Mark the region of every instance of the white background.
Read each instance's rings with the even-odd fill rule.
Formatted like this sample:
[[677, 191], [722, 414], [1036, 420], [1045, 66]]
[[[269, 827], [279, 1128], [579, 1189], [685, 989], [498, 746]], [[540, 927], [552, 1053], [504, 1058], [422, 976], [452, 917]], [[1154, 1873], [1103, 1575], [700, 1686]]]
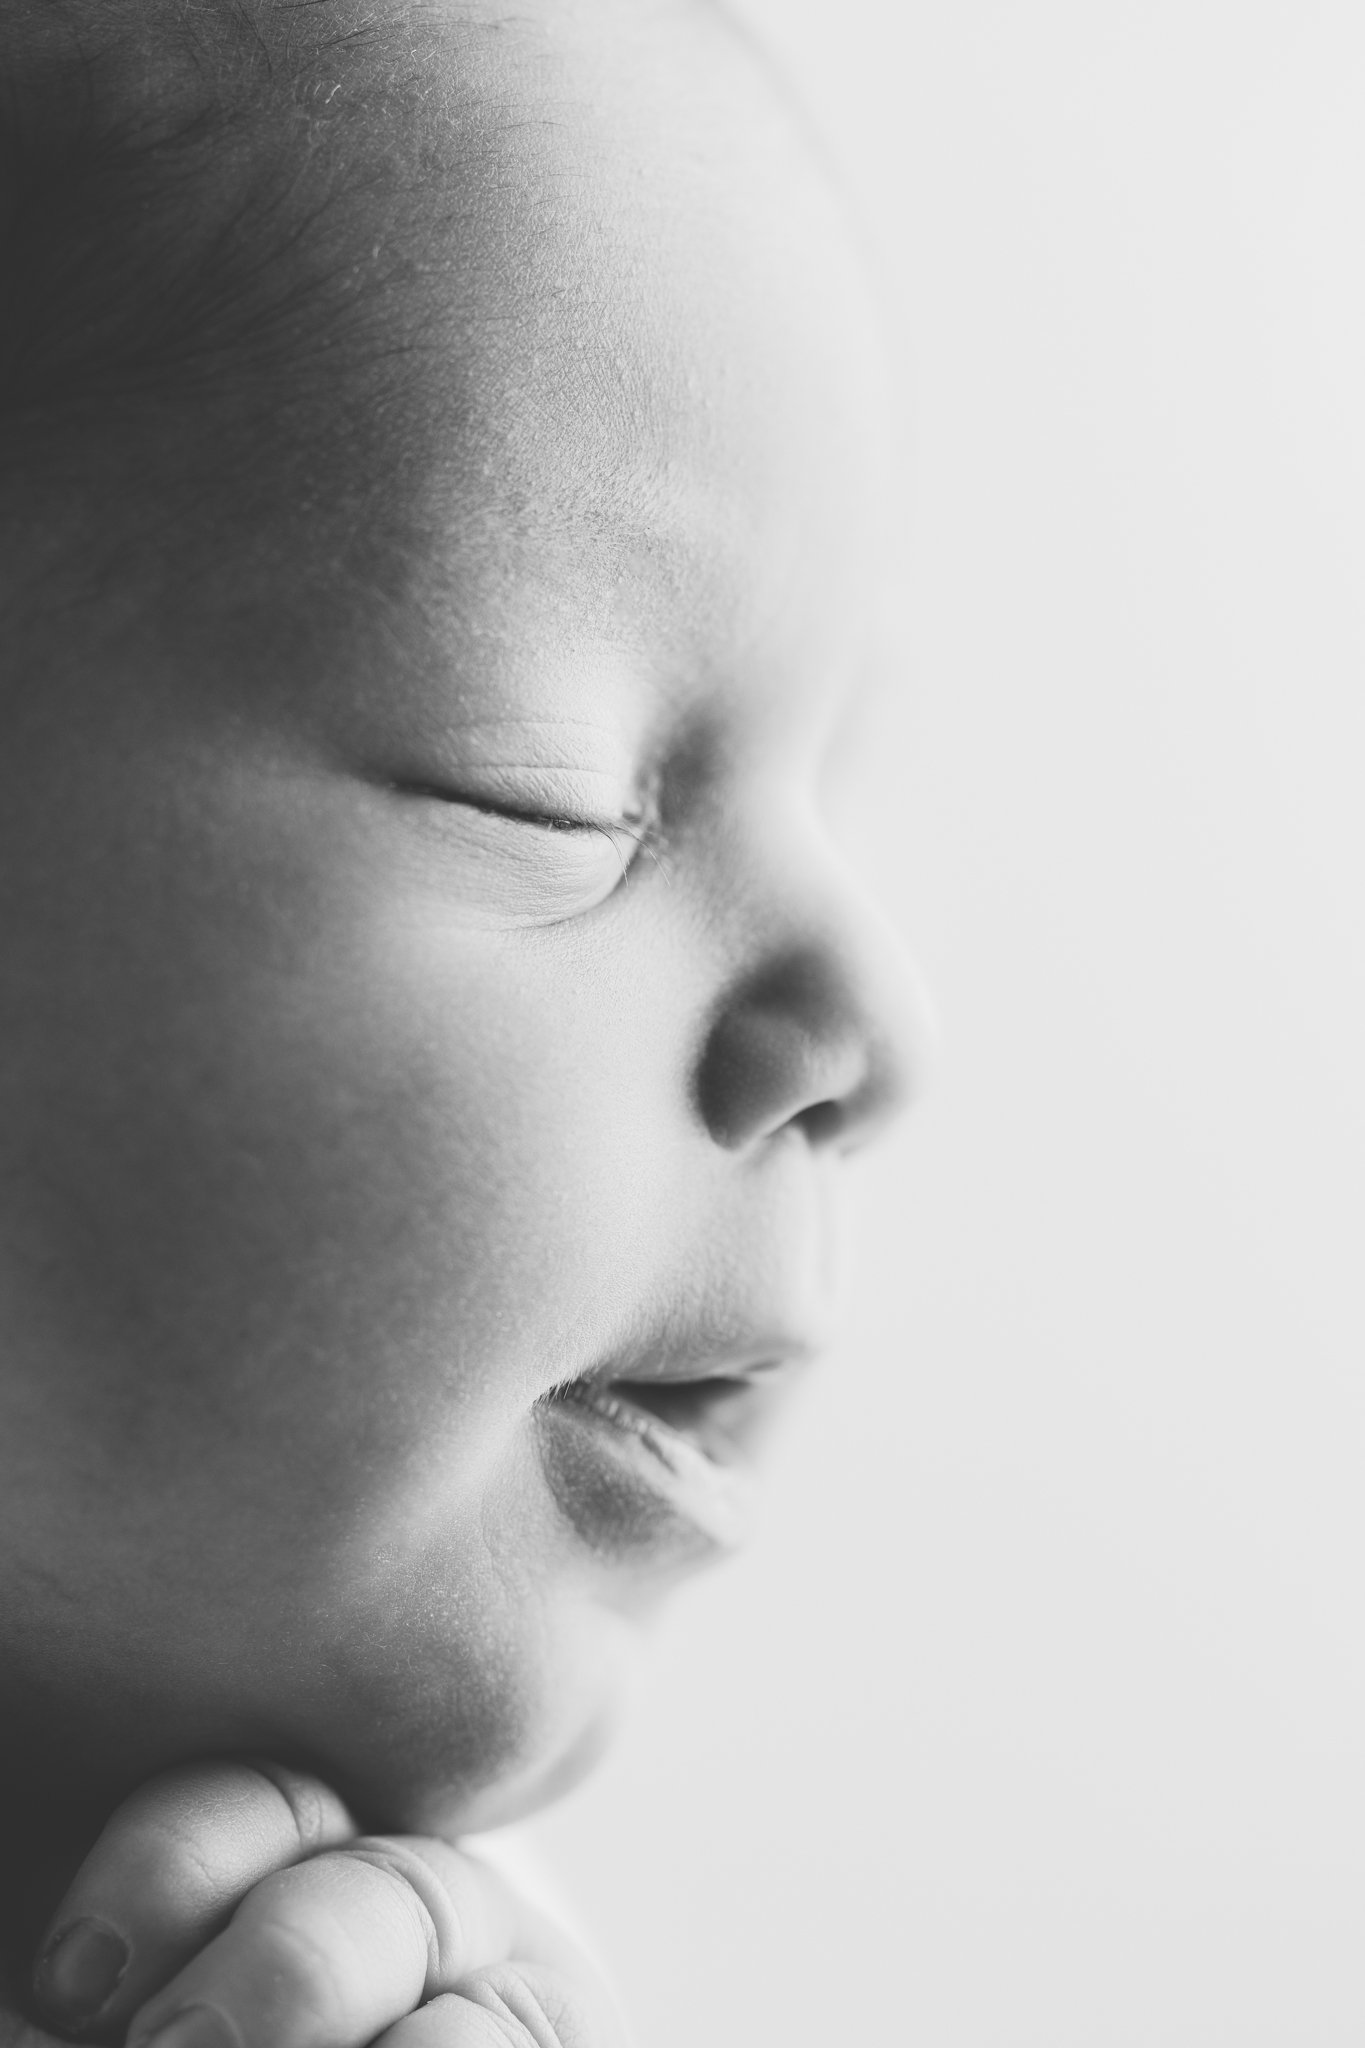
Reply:
[[1365, 13], [1356, 0], [750, 0], [838, 141], [876, 216], [913, 419], [912, 526], [901, 595], [906, 669], [865, 791], [864, 854], [935, 990], [944, 1041], [932, 1091], [901, 1142], [864, 1171], [859, 1277], [846, 1338], [789, 1437], [756, 1554], [685, 1597], [619, 1755], [537, 1832], [623, 1984], [646, 2048], [1357, 2048], [1365, 2041], [1365, 946], [1365, 585]]

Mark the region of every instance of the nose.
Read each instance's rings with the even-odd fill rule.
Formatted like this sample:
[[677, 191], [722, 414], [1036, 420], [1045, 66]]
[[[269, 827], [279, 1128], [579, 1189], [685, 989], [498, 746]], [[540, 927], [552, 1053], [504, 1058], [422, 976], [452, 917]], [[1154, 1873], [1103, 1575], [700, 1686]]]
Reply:
[[729, 1151], [749, 1148], [792, 1126], [816, 1145], [849, 1151], [875, 1137], [912, 1098], [925, 1064], [930, 1027], [924, 993], [898, 936], [868, 900], [857, 879], [834, 867], [819, 876], [789, 874], [753, 926], [757, 936], [720, 997], [704, 1039], [696, 1076], [697, 1104], [712, 1138]]

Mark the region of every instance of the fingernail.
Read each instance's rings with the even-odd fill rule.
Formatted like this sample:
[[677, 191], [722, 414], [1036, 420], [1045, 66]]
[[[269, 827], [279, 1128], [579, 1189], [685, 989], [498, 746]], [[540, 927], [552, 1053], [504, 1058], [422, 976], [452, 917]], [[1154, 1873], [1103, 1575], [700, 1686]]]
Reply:
[[125, 1973], [130, 1957], [129, 1945], [114, 1929], [95, 1919], [83, 1918], [58, 1931], [43, 1949], [34, 1971], [34, 1994], [47, 2016], [68, 2026], [80, 2026], [94, 2019], [109, 2001]]
[[224, 2014], [210, 2006], [199, 2004], [183, 2008], [151, 2032], [130, 2037], [128, 2048], [241, 2048], [236, 2030]]

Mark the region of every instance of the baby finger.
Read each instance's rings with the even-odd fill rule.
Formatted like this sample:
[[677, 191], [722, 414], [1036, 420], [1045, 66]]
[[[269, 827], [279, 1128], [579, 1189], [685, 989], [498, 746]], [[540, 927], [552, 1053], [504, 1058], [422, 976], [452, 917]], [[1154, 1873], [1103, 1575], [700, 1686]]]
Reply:
[[367, 1837], [265, 1878], [243, 1901], [228, 1926], [137, 2014], [128, 2039], [133, 2048], [244, 2048], [365, 2048], [384, 2029], [470, 1972], [506, 1957], [518, 1943], [519, 1904], [496, 1874], [440, 1841], [409, 1837]]
[[511, 1960], [473, 1973], [463, 1980], [459, 1992], [441, 1995], [385, 2032], [374, 2048], [625, 2048], [625, 2036], [618, 2013], [600, 1987], [567, 1982], [560, 1973], [534, 1963]]
[[192, 1765], [164, 1772], [138, 1789], [119, 1807], [86, 1858], [50, 1924], [34, 1974], [34, 1998], [47, 2024], [82, 2038], [115, 2038], [138, 2008], [226, 1923], [235, 1906], [263, 1876], [355, 1835], [355, 1824], [341, 1800], [319, 1781], [271, 1763], [237, 1760]]

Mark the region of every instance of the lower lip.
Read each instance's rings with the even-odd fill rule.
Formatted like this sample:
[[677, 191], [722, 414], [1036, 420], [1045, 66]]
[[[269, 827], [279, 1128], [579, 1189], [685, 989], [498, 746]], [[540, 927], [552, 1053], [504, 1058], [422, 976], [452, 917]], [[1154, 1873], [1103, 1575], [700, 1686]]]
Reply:
[[552, 1423], [551, 1482], [566, 1513], [595, 1549], [674, 1553], [723, 1552], [737, 1548], [749, 1534], [754, 1520], [754, 1474], [744, 1463], [720, 1463], [680, 1432], [607, 1388], [580, 1381], [544, 1404], [541, 1414]]

